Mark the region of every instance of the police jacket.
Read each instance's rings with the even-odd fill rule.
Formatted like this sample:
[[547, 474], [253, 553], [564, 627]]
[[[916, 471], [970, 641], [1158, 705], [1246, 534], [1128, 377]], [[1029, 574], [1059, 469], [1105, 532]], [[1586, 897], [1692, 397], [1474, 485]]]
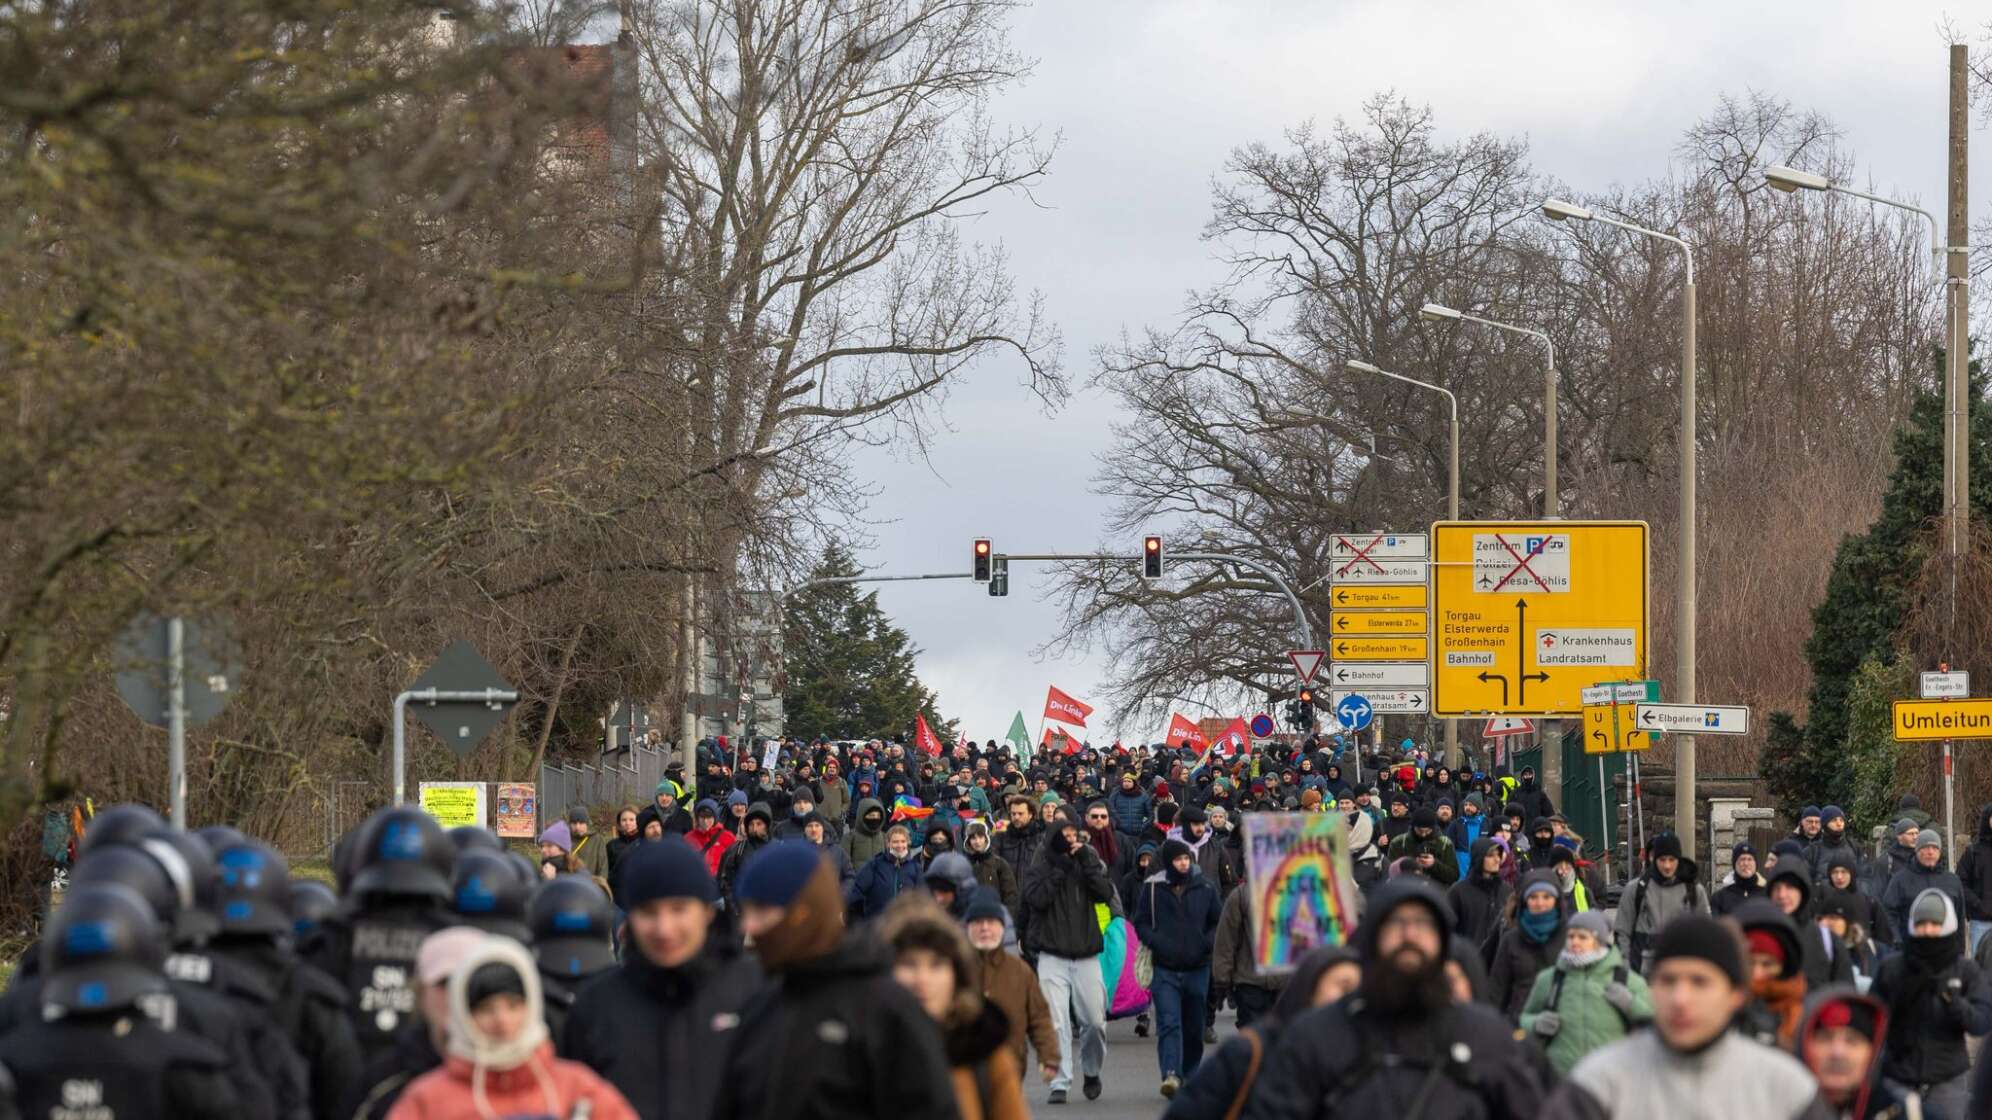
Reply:
[[678, 969], [656, 966], [631, 944], [619, 966], [596, 975], [580, 987], [557, 1043], [560, 1056], [588, 1065], [617, 1088], [641, 1117], [707, 1117], [714, 1111], [731, 1050], [740, 1037], [742, 1011], [764, 982], [759, 965], [749, 956], [709, 943], [700, 955]]
[[346, 994], [327, 976], [265, 938], [224, 938], [210, 945], [211, 954], [227, 960], [268, 986], [275, 993], [272, 1014], [279, 1030], [290, 1039], [308, 1067], [311, 1113], [320, 1118], [334, 1117], [364, 1065], [347, 1009]]
[[322, 935], [308, 960], [340, 983], [348, 998], [348, 1010], [362, 1057], [368, 1059], [390, 1047], [399, 1028], [417, 1018], [414, 964], [421, 942], [431, 933], [456, 923], [455, 917], [433, 902], [422, 899], [394, 898], [374, 902], [355, 912], [328, 919], [321, 928]]
[[208, 1041], [184, 1031], [166, 1031], [139, 1014], [73, 1017], [17, 1028], [0, 1037], [0, 1063], [11, 1075], [19, 1114], [25, 1117], [78, 1117], [93, 1120], [240, 1120], [253, 1115], [243, 1107], [225, 1070], [231, 1059]]

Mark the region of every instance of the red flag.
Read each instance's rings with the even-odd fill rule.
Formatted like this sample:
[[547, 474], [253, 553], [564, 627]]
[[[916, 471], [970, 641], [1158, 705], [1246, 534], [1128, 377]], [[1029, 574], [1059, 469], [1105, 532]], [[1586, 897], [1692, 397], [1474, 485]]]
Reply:
[[1095, 709], [1059, 690], [1056, 686], [1049, 686], [1044, 718], [1082, 727], [1086, 727], [1086, 719]]
[[1061, 753], [1069, 754], [1076, 753], [1081, 747], [1079, 739], [1068, 730], [1062, 727], [1048, 727], [1043, 730], [1040, 744], [1041, 748], [1049, 749], [1061, 740], [1065, 741]]
[[915, 737], [916, 745], [919, 749], [933, 756], [939, 756], [942, 752], [942, 747], [939, 741], [925, 720], [923, 713], [916, 713], [916, 733]]
[[1190, 721], [1180, 714], [1172, 714], [1171, 720], [1165, 739], [1168, 746], [1174, 748], [1189, 744], [1202, 745], [1203, 736], [1196, 724]]
[[1241, 717], [1234, 719], [1212, 745], [1216, 748], [1225, 750], [1234, 755], [1243, 751], [1247, 745], [1249, 732], [1244, 721]]

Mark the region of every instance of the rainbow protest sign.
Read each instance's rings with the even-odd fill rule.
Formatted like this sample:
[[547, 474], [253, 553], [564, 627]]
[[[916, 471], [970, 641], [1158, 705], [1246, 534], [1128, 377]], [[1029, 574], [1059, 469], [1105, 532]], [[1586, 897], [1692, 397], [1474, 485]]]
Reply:
[[1344, 943], [1353, 931], [1357, 916], [1357, 895], [1352, 878], [1343, 818], [1337, 813], [1249, 813], [1244, 816], [1247, 884], [1255, 961], [1261, 972], [1288, 972], [1311, 948]]

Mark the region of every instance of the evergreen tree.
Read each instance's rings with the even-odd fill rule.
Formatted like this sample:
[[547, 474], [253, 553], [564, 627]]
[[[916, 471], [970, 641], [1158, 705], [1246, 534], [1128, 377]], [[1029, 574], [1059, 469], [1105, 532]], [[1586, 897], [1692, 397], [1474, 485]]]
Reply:
[[[910, 749], [916, 714], [924, 714], [933, 732], [948, 746], [958, 735], [953, 721], [939, 719], [935, 694], [918, 680], [914, 664], [920, 651], [878, 606], [876, 592], [860, 592], [854, 583], [816, 586], [789, 598], [784, 620], [785, 726], [788, 734], [802, 738], [864, 739], [904, 737]], [[832, 542], [811, 578], [854, 576], [862, 573], [850, 553]]]
[[[1850, 697], [1864, 669], [1869, 680], [1885, 679], [1897, 658], [1901, 629], [1913, 606], [1913, 589], [1926, 561], [1943, 546], [1938, 529], [1943, 494], [1943, 403], [1939, 392], [1922, 392], [1915, 399], [1906, 424], [1896, 432], [1892, 448], [1895, 461], [1877, 518], [1864, 533], [1848, 535], [1838, 547], [1822, 600], [1813, 612], [1814, 629], [1805, 647], [1812, 677], [1806, 722], [1801, 728], [1788, 713], [1772, 712], [1761, 770], [1785, 815], [1795, 817], [1799, 806], [1850, 802], [1857, 787], [1857, 761], [1850, 738]], [[1991, 516], [1992, 445], [1988, 445], [1988, 409], [1974, 362], [1969, 396], [1973, 519]]]

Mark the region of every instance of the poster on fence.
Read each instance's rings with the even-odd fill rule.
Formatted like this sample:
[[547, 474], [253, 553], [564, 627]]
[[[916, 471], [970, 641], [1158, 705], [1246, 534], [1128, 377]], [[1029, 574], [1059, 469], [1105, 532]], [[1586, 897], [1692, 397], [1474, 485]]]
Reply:
[[530, 838], [536, 835], [537, 807], [535, 786], [531, 783], [496, 783], [495, 831], [500, 838]]
[[445, 829], [466, 825], [484, 827], [486, 822], [486, 784], [481, 782], [421, 782], [419, 790], [420, 807], [434, 818]]
[[1357, 915], [1357, 893], [1352, 876], [1344, 821], [1338, 813], [1246, 813], [1243, 819], [1246, 853], [1246, 875], [1255, 962], [1261, 972], [1290, 972], [1301, 957], [1318, 946], [1344, 944], [1352, 933]]

